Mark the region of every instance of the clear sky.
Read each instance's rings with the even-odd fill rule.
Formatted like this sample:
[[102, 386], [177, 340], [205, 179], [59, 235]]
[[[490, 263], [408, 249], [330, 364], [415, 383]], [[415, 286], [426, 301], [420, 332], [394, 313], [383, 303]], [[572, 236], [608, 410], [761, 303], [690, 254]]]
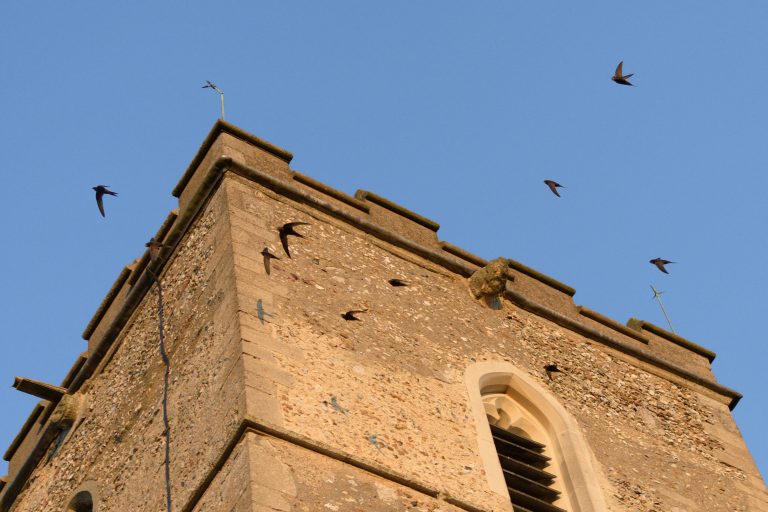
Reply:
[[[768, 3], [677, 1], [616, 2], [404, 1], [371, 2], [343, 1], [161, 2], [3, 2], [0, 6], [0, 202], [4, 249], [0, 254], [0, 312], [3, 328], [0, 368], [0, 453], [6, 449], [37, 400], [10, 388], [16, 374], [58, 383], [86, 344], [79, 336], [122, 267], [143, 253], [143, 246], [175, 204], [170, 192], [219, 114], [217, 96], [200, 85], [211, 79], [226, 93], [227, 120], [294, 153], [293, 168], [347, 192], [369, 189], [442, 224], [439, 237], [486, 258], [508, 256], [577, 288], [576, 301], [622, 322], [634, 316], [663, 326], [665, 322], [648, 286], [656, 285], [679, 334], [718, 353], [713, 366], [719, 382], [746, 395], [733, 413], [764, 476], [768, 472], [765, 314], [768, 250], [766, 231], [768, 72]], [[98, 215], [91, 186], [109, 184], [120, 196], [106, 198], [107, 219]], [[609, 80], [620, 59], [637, 87], [618, 86]], [[665, 276], [647, 262], [656, 256], [675, 261]], [[547, 177], [565, 185], [559, 200], [541, 182]]]

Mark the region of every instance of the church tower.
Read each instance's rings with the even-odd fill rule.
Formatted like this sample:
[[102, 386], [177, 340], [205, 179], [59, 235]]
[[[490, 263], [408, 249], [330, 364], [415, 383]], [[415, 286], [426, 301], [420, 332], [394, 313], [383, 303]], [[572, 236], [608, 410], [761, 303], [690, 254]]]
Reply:
[[5, 454], [10, 473], [0, 481], [0, 512], [155, 512], [166, 510], [169, 494], [173, 512], [361, 511], [480, 512], [768, 511], [766, 488], [730, 413], [741, 395], [717, 382], [710, 368], [715, 353], [650, 323], [633, 319], [624, 325], [572, 301], [575, 289], [509, 258], [486, 261], [437, 237], [439, 224], [372, 192], [360, 190], [352, 197], [289, 168], [292, 154], [219, 120], [173, 191], [179, 202], [153, 236], [160, 244], [123, 269], [82, 335], [89, 345], [59, 387], [19, 377], [15, 387], [42, 398]]

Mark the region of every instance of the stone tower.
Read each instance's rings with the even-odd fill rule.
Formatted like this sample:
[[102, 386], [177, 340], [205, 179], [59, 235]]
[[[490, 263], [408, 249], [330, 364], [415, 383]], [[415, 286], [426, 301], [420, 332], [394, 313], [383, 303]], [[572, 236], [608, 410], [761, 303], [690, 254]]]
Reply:
[[[73, 512], [162, 511], [166, 508], [165, 441], [170, 438], [170, 487], [174, 512], [348, 511], [511, 511], [531, 512], [654, 511], [768, 511], [766, 489], [730, 413], [741, 395], [717, 382], [710, 369], [713, 352], [647, 322], [632, 319], [626, 326], [573, 302], [574, 289], [511, 259], [487, 261], [437, 238], [438, 224], [371, 192], [358, 191], [353, 198], [288, 168], [291, 154], [229, 124], [217, 122], [173, 192], [179, 203], [154, 236], [165, 245], [151, 259], [148, 253], [124, 268], [83, 334], [89, 345], [59, 387], [19, 378], [16, 387], [42, 398], [8, 449], [9, 473], [0, 484], [0, 512]], [[170, 363], [167, 393], [168, 430], [163, 423], [164, 364], [159, 351], [159, 305], [154, 275], [161, 283], [164, 340]], [[303, 222], [287, 240], [290, 258], [283, 248], [277, 229], [288, 222]], [[265, 247], [275, 256], [267, 273], [262, 252]]]

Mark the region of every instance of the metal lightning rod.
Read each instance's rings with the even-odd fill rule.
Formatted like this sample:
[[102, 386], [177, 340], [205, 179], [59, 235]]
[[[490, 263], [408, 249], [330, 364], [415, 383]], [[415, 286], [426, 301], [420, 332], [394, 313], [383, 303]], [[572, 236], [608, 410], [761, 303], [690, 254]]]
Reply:
[[224, 94], [213, 82], [206, 80], [207, 85], [205, 85], [201, 88], [210, 88], [216, 92], [220, 95], [221, 117], [222, 121], [225, 119], [224, 100]]
[[661, 299], [661, 294], [664, 292], [656, 290], [652, 284], [651, 286], [650, 286], [654, 294], [653, 298], [657, 300], [664, 315], [669, 326], [671, 331], [676, 334], [669, 317], [664, 307], [663, 303]]

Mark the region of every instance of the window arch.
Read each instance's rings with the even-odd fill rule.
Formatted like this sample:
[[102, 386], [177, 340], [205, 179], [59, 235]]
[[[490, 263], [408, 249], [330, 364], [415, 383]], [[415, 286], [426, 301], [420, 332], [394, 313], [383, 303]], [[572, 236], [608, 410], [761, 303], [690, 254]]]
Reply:
[[97, 502], [98, 496], [96, 483], [93, 481], [88, 481], [84, 483], [76, 490], [74, 495], [64, 509], [64, 512], [97, 512], [98, 510]]
[[87, 491], [80, 491], [72, 498], [67, 508], [66, 512], [94, 512], [93, 503], [93, 499], [91, 494]]
[[[593, 469], [593, 456], [576, 423], [554, 396], [525, 372], [506, 362], [481, 362], [469, 365], [465, 375], [469, 393], [472, 412], [477, 426], [477, 439], [490, 488], [495, 492], [509, 497], [508, 479], [502, 469], [492, 430], [497, 438], [507, 436], [512, 443], [522, 446], [530, 451], [538, 451], [544, 459], [549, 459], [544, 471], [553, 477], [548, 485], [560, 494], [552, 500], [554, 505], [570, 512], [600, 512], [606, 509], [598, 479], [603, 477]], [[542, 469], [546, 464], [532, 464]]]

